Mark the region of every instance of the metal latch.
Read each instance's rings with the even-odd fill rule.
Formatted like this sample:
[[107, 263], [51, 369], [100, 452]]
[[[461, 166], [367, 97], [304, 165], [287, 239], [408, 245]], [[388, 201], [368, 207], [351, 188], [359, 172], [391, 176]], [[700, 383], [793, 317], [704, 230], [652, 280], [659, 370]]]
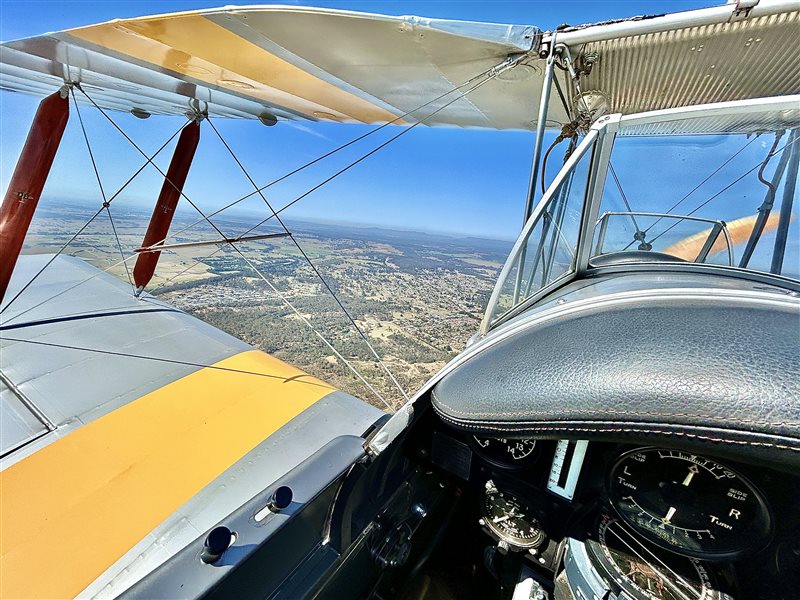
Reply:
[[729, 0], [728, 4], [734, 4], [734, 9], [728, 21], [729, 22], [734, 22], [744, 20], [748, 18], [751, 11], [754, 7], [758, 5], [759, 0]]

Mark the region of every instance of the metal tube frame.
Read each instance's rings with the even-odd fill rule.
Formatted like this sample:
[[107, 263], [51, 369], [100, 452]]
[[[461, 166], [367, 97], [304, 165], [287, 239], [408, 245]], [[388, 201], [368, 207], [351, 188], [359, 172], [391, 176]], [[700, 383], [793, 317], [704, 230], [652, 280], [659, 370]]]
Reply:
[[[630, 215], [647, 217], [662, 218], [670, 218], [678, 220], [685, 220], [697, 222], [705, 222], [713, 225], [712, 231], [718, 227], [725, 236], [728, 254], [729, 265], [733, 266], [734, 260], [732, 247], [733, 246], [727, 226], [724, 221], [687, 215], [676, 215], [665, 213], [634, 211], [605, 211], [599, 218], [595, 224], [595, 230], [600, 224], [600, 231], [594, 254], [598, 254], [602, 253], [607, 227], [608, 216], [626, 216]], [[719, 231], [714, 236], [714, 239], [719, 236]]]
[[[597, 222], [612, 148], [618, 130], [624, 127], [686, 119], [736, 115], [751, 115], [763, 112], [794, 110], [800, 101], [800, 95], [794, 95], [756, 100], [744, 100], [661, 110], [624, 116], [618, 114], [604, 116], [594, 123], [588, 134], [558, 174], [531, 214], [515, 244], [500, 274], [488, 304], [479, 332], [482, 335], [526, 309], [551, 292], [576, 278], [600, 272], [629, 272], [641, 270], [636, 264], [617, 267], [594, 268], [589, 263], [592, 252], [594, 226]], [[557, 279], [506, 313], [492, 320], [493, 314], [508, 276], [526, 246], [528, 237], [546, 205], [567, 175], [589, 148], [593, 148], [593, 156], [577, 247], [575, 269]], [[688, 263], [679, 265], [660, 265], [659, 269], [667, 271], [676, 270], [704, 273], [730, 274], [734, 272], [748, 278], [761, 281], [773, 279], [792, 289], [798, 289], [798, 282], [775, 274], [759, 274], [734, 267]], [[645, 270], [653, 266], [640, 265]]]
[[790, 221], [791, 221], [794, 196], [797, 187], [798, 171], [800, 164], [800, 149], [798, 145], [800, 141], [800, 127], [792, 131], [789, 142], [791, 146], [791, 154], [788, 159], [788, 169], [785, 180], [779, 217], [778, 229], [777, 229], [770, 269], [773, 274], [780, 275], [782, 271]]
[[[784, 146], [781, 155], [770, 182], [772, 187], [767, 190], [764, 200], [758, 210], [757, 218], [744, 249], [738, 266], [742, 268], [747, 268], [750, 260], [763, 233], [765, 226], [773, 208], [777, 191], [789, 160], [795, 148]], [[771, 155], [765, 159], [769, 162]], [[789, 141], [791, 143], [792, 137], [790, 134]]]
[[531, 215], [534, 207], [537, 186], [545, 131], [555, 63], [555, 35], [550, 49], [550, 53], [547, 58], [540, 99], [537, 121], [537, 128], [531, 165], [528, 191], [523, 220], [523, 227]]
[[[515, 243], [509, 256], [500, 273], [498, 280], [488, 304], [487, 309], [480, 327], [480, 333], [486, 333], [493, 324], [490, 320], [493, 311], [499, 300], [502, 285], [506, 280], [518, 258], [522, 255], [527, 243], [530, 234], [548, 203], [565, 179], [587, 151], [591, 150], [598, 136], [598, 131], [593, 128], [570, 157], [536, 206]], [[573, 274], [570, 272], [552, 282], [525, 301], [521, 306], [530, 304], [564, 282], [565, 278]]]
[[[536, 191], [538, 180], [544, 137], [546, 129], [547, 117], [555, 63], [555, 43], [552, 43], [546, 63], [541, 92], [537, 122], [537, 127], [529, 179], [528, 192], [523, 217], [523, 228], [534, 210]], [[523, 268], [519, 268], [517, 275], [514, 294], [515, 303], [519, 297], [522, 281]], [[525, 261], [526, 249], [524, 249], [520, 261], [522, 265]]]

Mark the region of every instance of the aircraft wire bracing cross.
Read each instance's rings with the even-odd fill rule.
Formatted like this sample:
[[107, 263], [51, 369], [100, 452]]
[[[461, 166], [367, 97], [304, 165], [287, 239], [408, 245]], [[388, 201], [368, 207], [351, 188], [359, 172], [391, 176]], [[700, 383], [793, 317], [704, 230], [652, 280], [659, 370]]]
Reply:
[[[134, 295], [139, 296], [152, 276], [161, 250], [180, 247], [211, 245], [221, 246], [205, 258], [215, 255], [223, 245], [230, 246], [257, 275], [351, 372], [393, 413], [394, 408], [302, 313], [269, 280], [254, 263], [243, 254], [237, 243], [280, 237], [289, 237], [367, 347], [374, 358], [407, 402], [409, 396], [383, 361], [363, 331], [280, 217], [280, 213], [300, 201], [439, 113], [504, 72], [517, 66], [528, 55], [518, 54], [507, 59], [407, 112], [360, 135], [263, 186], [258, 186], [206, 113], [195, 105], [187, 115], [188, 122], [182, 125], [152, 156], [148, 156], [87, 92], [79, 83], [66, 83], [61, 93], [70, 93], [75, 104], [83, 136], [102, 198], [102, 205], [90, 218], [45, 264], [0, 311], [5, 312], [23, 293], [86, 229], [104, 210], [107, 214], [122, 259], [109, 267], [47, 298], [4, 321], [5, 326], [32, 310], [70, 291], [101, 274], [123, 264]], [[253, 191], [207, 215], [182, 190], [199, 137], [199, 123], [205, 119], [253, 187]], [[146, 160], [111, 197], [106, 194], [78, 105], [75, 87]], [[366, 138], [454, 94], [456, 95], [407, 127], [301, 194], [276, 211], [264, 195], [264, 190]], [[148, 165], [152, 165], [165, 180], [143, 244], [130, 256], [125, 256], [110, 209], [111, 203]], [[267, 217], [237, 236], [226, 236], [210, 218], [257, 194], [261, 196], [270, 213]], [[204, 222], [208, 223], [221, 237], [217, 240], [167, 245], [166, 241]], [[167, 233], [179, 197], [184, 198], [200, 216], [198, 220], [172, 234]], [[170, 167], [166, 173], [152, 161], [179, 133], [181, 136]], [[262, 235], [248, 235], [274, 217], [285, 231], [281, 233]], [[187, 268], [155, 288], [160, 288], [202, 262], [203, 258], [197, 258]], [[135, 257], [138, 261], [132, 275], [127, 262]], [[160, 358], [135, 356], [155, 360]], [[75, 348], [88, 351], [93, 349]]]

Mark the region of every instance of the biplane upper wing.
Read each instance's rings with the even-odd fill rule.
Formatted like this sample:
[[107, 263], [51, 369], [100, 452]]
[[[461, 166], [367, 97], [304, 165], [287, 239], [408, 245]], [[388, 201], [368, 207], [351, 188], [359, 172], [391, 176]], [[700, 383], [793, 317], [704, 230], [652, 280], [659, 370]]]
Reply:
[[[322, 9], [267, 6], [189, 12], [115, 21], [7, 43], [2, 46], [2, 88], [45, 94], [63, 84], [64, 80], [78, 81], [101, 106], [123, 110], [137, 109], [156, 114], [184, 114], [189, 99], [199, 100], [213, 114], [226, 117], [300, 119], [366, 122], [389, 122], [429, 99], [452, 90], [454, 86], [502, 62], [509, 55], [530, 51], [539, 31], [532, 27], [384, 16]], [[529, 88], [500, 83], [454, 104], [433, 119], [435, 123], [501, 128], [524, 127], [530, 122], [536, 95]], [[506, 110], [511, 99], [517, 108], [511, 114]]]
[[[600, 105], [610, 112], [632, 113], [696, 104], [800, 93], [800, 70], [763, 68], [764, 64], [791, 65], [794, 59], [794, 39], [800, 23], [800, 2], [793, 0], [762, 0], [754, 6], [735, 3], [690, 12], [634, 18], [543, 33], [537, 27], [381, 15], [325, 9], [279, 6], [232, 7], [119, 20], [5, 43], [0, 46], [0, 88], [47, 95], [67, 81], [76, 82], [102, 107], [139, 114], [184, 114], [192, 101], [216, 116], [259, 119], [269, 125], [282, 118], [375, 123], [410, 123], [424, 118], [425, 124], [502, 129], [534, 129], [548, 52], [553, 43], [564, 44], [583, 69], [583, 91], [593, 110]], [[452, 96], [423, 110], [415, 110], [514, 56], [527, 55], [519, 64], [451, 103]], [[546, 124], [555, 127], [571, 121], [561, 101], [550, 103]], [[565, 100], [573, 110], [579, 100], [564, 81]]]

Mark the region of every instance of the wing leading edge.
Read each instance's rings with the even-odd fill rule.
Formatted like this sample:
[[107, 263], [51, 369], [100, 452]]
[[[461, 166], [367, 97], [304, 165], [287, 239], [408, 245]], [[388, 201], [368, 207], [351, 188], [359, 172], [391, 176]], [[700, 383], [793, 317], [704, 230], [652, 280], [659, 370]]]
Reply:
[[[330, 120], [344, 122], [385, 123], [501, 63], [506, 57], [531, 50], [539, 32], [535, 27], [387, 16], [334, 10], [265, 6], [198, 11], [120, 20], [4, 43], [1, 48], [0, 86], [5, 89], [38, 94], [50, 93], [66, 80], [78, 82], [99, 105], [109, 109], [181, 116], [189, 109], [189, 100], [196, 100], [213, 115], [237, 118]], [[431, 120], [431, 124], [501, 128], [528, 128], [538, 87], [530, 78], [526, 87], [513, 80], [493, 82], [467, 99], [458, 100]], [[511, 115], [506, 110], [511, 99], [520, 105]]]

